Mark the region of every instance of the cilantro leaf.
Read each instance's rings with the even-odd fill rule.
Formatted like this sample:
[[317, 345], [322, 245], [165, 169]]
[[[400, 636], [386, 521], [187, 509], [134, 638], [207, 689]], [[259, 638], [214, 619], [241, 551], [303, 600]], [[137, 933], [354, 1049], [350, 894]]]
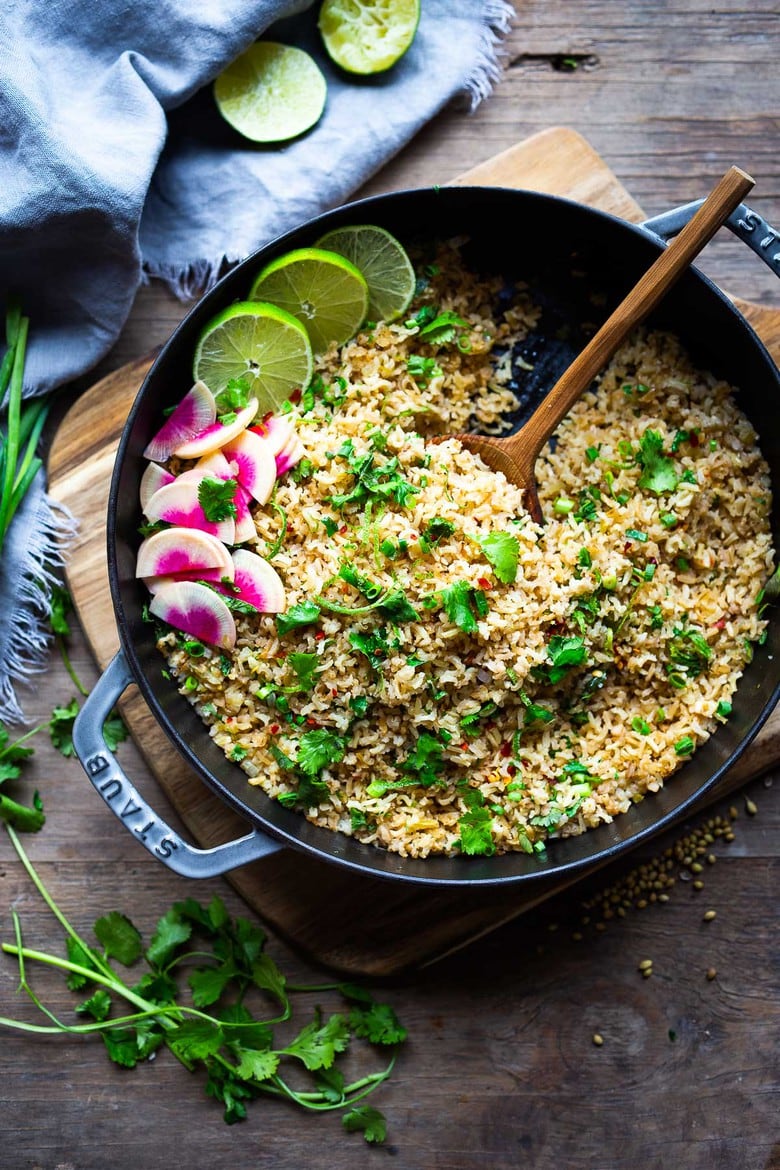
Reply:
[[508, 584], [515, 581], [517, 574], [519, 555], [519, 543], [516, 537], [505, 531], [490, 532], [485, 537], [477, 537], [477, 541], [480, 545], [486, 558], [494, 569], [497, 577], [503, 583]]
[[146, 954], [147, 961], [154, 967], [160, 968], [165, 966], [173, 956], [176, 949], [190, 938], [193, 929], [190, 924], [182, 920], [177, 907], [172, 907], [159, 919]]
[[318, 678], [322, 672], [318, 667], [319, 657], [316, 652], [307, 653], [302, 652], [287, 655], [287, 661], [297, 678], [297, 685], [295, 689], [306, 692], [311, 691], [316, 684]]
[[205, 1008], [217, 1002], [230, 982], [236, 974], [236, 968], [232, 961], [228, 960], [217, 967], [211, 967], [199, 968], [192, 972], [188, 980], [192, 993], [194, 1006], [198, 1008]]
[[394, 1010], [387, 1004], [372, 1002], [366, 1007], [353, 1005], [349, 1014], [349, 1023], [355, 1035], [367, 1039], [373, 1044], [394, 1045], [403, 1042], [407, 1036], [407, 1030], [400, 1023]]
[[348, 635], [348, 640], [353, 647], [368, 658], [370, 664], [374, 671], [379, 673], [391, 652], [397, 646], [389, 642], [386, 629], [383, 625], [368, 633], [362, 633], [355, 630]]
[[480, 599], [484, 602], [484, 596], [481, 592], [476, 590], [466, 581], [459, 581], [439, 591], [439, 596], [449, 619], [466, 633], [473, 633], [479, 630], [475, 614], [479, 616], [485, 616], [481, 611]]
[[251, 967], [253, 983], [259, 988], [272, 994], [283, 1006], [287, 1004], [288, 1000], [286, 989], [286, 978], [272, 958], [267, 954], [262, 954], [253, 962]]
[[310, 601], [304, 601], [293, 606], [285, 612], [276, 615], [276, 625], [278, 633], [282, 636], [293, 630], [313, 624], [319, 619], [321, 611], [319, 606]]
[[109, 751], [115, 752], [119, 744], [127, 739], [129, 733], [127, 728], [122, 719], [114, 710], [104, 722], [102, 730], [104, 740]]
[[489, 810], [484, 807], [478, 806], [470, 809], [459, 819], [460, 841], [461, 850], [464, 854], [490, 856], [495, 853], [495, 843], [493, 839], [491, 824], [492, 819]]
[[112, 911], [107, 915], [100, 918], [94, 923], [94, 931], [108, 958], [113, 957], [125, 966], [130, 966], [140, 958], [143, 948], [140, 934], [131, 921], [124, 915], [116, 911]]
[[659, 432], [649, 429], [644, 432], [639, 442], [639, 449], [636, 455], [636, 461], [643, 469], [638, 481], [638, 486], [659, 495], [675, 491], [679, 483], [672, 459], [663, 453], [663, 438]]
[[112, 1003], [111, 997], [108, 991], [104, 988], [98, 988], [89, 998], [75, 1008], [77, 1013], [90, 1015], [96, 1022], [102, 1022], [106, 1020], [111, 1009]]
[[547, 652], [550, 665], [537, 666], [533, 668], [533, 673], [542, 680], [552, 685], [563, 679], [572, 667], [582, 665], [587, 661], [588, 653], [583, 637], [575, 636], [566, 636], [554, 635], [550, 640], [547, 646]]
[[67, 619], [73, 608], [72, 598], [69, 592], [65, 587], [56, 584], [52, 587], [50, 607], [50, 621], [52, 632], [59, 637], [68, 638], [72, 630]]
[[166, 1033], [165, 1042], [173, 1053], [187, 1066], [198, 1060], [204, 1060], [218, 1052], [225, 1039], [223, 1031], [216, 1022], [202, 1019], [191, 1019], [185, 1021]]
[[[69, 961], [87, 970], [98, 971], [95, 954], [86, 949], [69, 934], [66, 938], [66, 954]], [[70, 990], [80, 990], [87, 985], [88, 979], [79, 972], [72, 971], [68, 974], [66, 982]]]
[[442, 742], [436, 737], [427, 732], [423, 732], [418, 736], [413, 750], [400, 766], [403, 772], [414, 777], [416, 783], [425, 786], [429, 786], [435, 783], [444, 766]]
[[366, 1141], [370, 1143], [382, 1143], [386, 1137], [386, 1122], [382, 1113], [373, 1106], [361, 1105], [354, 1108], [342, 1116], [342, 1123], [347, 1132], [362, 1132]]
[[323, 728], [307, 732], [301, 738], [298, 745], [298, 752], [295, 765], [308, 776], [316, 776], [330, 765], [338, 762], [343, 758], [346, 747], [344, 739], [335, 733]]
[[138, 1062], [139, 1054], [135, 1031], [129, 1028], [112, 1027], [100, 1032], [110, 1059], [115, 1063], [125, 1068], [134, 1068]]
[[429, 344], [438, 345], [449, 343], [455, 338], [457, 329], [468, 327], [468, 322], [452, 311], [444, 311], [420, 328], [419, 337], [425, 339]]
[[225, 387], [215, 395], [215, 400], [218, 418], [243, 409], [248, 405], [251, 396], [251, 385], [247, 379], [241, 377], [229, 379]]
[[284, 1054], [296, 1057], [311, 1071], [331, 1067], [337, 1054], [346, 1050], [350, 1036], [347, 1020], [342, 1014], [332, 1014], [325, 1024], [321, 1024], [318, 1010], [313, 1021], [304, 1027], [287, 1048], [281, 1050]]
[[224, 480], [206, 476], [198, 484], [197, 494], [200, 505], [207, 520], [212, 523], [217, 523], [237, 516], [237, 509], [234, 499], [238, 485], [235, 479]]
[[54, 706], [49, 724], [50, 737], [53, 747], [59, 751], [64, 757], [69, 758], [73, 756], [75, 751], [72, 740], [72, 732], [74, 723], [79, 711], [78, 699], [74, 698], [67, 706]]
[[442, 369], [433, 357], [425, 357], [418, 355], [410, 355], [406, 362], [408, 373], [421, 388], [425, 389], [431, 379], [442, 374]]
[[267, 1049], [262, 1050], [247, 1048], [240, 1045], [230, 1045], [239, 1061], [235, 1070], [237, 1075], [245, 1080], [253, 1080], [261, 1082], [269, 1079], [276, 1073], [279, 1063], [279, 1056], [274, 1052]]

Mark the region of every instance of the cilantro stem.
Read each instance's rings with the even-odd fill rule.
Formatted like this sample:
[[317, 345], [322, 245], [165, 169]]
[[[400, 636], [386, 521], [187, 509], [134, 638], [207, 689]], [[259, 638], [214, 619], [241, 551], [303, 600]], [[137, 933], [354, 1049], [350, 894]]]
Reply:
[[83, 697], [87, 697], [89, 692], [78, 676], [72, 664], [64, 638], [57, 634], [56, 639], [64, 666], [71, 679], [78, 690]]
[[329, 1111], [343, 1108], [367, 1096], [390, 1075], [395, 1064], [396, 1057], [394, 1053], [385, 1069], [344, 1086], [340, 1100], [335, 1102], [328, 1100], [325, 1094], [319, 1091], [301, 1092], [292, 1089], [282, 1077], [276, 1074], [271, 1078], [273, 1085], [265, 1083], [256, 1084], [255, 1087], [269, 1094], [288, 1098], [305, 1108], [316, 1111]]
[[281, 529], [275, 540], [270, 544], [265, 553], [265, 559], [269, 561], [273, 559], [279, 551], [283, 543], [287, 531], [288, 523], [287, 513], [284, 508], [273, 500], [271, 500], [270, 506], [275, 513], [281, 516]]

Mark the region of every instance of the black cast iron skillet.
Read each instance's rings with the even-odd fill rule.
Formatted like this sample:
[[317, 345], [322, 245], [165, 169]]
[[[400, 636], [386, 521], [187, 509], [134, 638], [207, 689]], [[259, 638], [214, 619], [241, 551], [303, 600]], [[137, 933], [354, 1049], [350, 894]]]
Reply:
[[[768, 635], [740, 682], [730, 717], [658, 794], [652, 795], [613, 822], [576, 837], [549, 842], [546, 854], [407, 859], [313, 825], [248, 784], [245, 773], [215, 746], [194, 710], [164, 676], [151, 625], [141, 620], [147, 592], [134, 576], [139, 524], [138, 487], [146, 462], [141, 455], [167, 407], [176, 403], [191, 384], [192, 354], [201, 329], [218, 310], [246, 296], [254, 275], [270, 259], [292, 248], [313, 244], [326, 230], [344, 224], [372, 223], [384, 226], [406, 244], [467, 235], [466, 260], [474, 270], [529, 280], [543, 311], [539, 327], [515, 354], [516, 383], [522, 404], [512, 428], [519, 425], [569, 362], [586, 335], [605, 318], [699, 205], [692, 203], [638, 227], [563, 199], [522, 191], [491, 188], [436, 188], [381, 196], [337, 209], [283, 236], [237, 266], [189, 313], [161, 352], [139, 392], [122, 435], [111, 486], [108, 521], [108, 565], [121, 649], [88, 699], [74, 729], [75, 748], [96, 790], [151, 853], [182, 874], [209, 877], [288, 845], [370, 876], [428, 885], [484, 885], [531, 882], [619, 854], [684, 814], [745, 750], [780, 696], [780, 613], [770, 612]], [[194, 849], [164, 823], [136, 791], [102, 741], [101, 723], [125, 688], [134, 681], [172, 743], [208, 786], [254, 826], [246, 837], [211, 850]], [[694, 268], [674, 288], [648, 324], [674, 330], [699, 363], [739, 387], [739, 403], [758, 431], [761, 448], [771, 467], [776, 499], [780, 480], [780, 374], [761, 342], [728, 299]], [[779, 236], [743, 204], [729, 220], [729, 226], [780, 275], [780, 250], [770, 244]], [[777, 512], [772, 523], [777, 548]]]

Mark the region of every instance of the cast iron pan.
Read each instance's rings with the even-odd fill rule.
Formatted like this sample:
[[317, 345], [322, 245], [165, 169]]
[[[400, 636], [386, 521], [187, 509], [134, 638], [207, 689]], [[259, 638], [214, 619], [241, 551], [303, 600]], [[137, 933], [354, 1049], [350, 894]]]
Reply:
[[[583, 339], [606, 317], [699, 204], [675, 210], [637, 227], [567, 200], [523, 191], [488, 188], [435, 188], [381, 196], [337, 209], [283, 236], [233, 269], [186, 317], [162, 351], [141, 388], [124, 429], [112, 480], [108, 521], [108, 565], [121, 649], [87, 702], [74, 730], [75, 747], [95, 788], [149, 850], [179, 872], [208, 877], [287, 845], [372, 876], [427, 885], [484, 885], [531, 882], [617, 855], [682, 816], [743, 752], [780, 696], [780, 614], [770, 611], [768, 635], [742, 679], [733, 704], [733, 714], [665, 786], [613, 822], [576, 837], [549, 842], [545, 855], [406, 859], [313, 825], [248, 784], [245, 773], [216, 747], [193, 709], [163, 676], [152, 626], [141, 619], [147, 591], [134, 577], [139, 522], [138, 485], [146, 463], [142, 453], [167, 407], [179, 401], [192, 382], [191, 365], [196, 340], [208, 320], [228, 303], [245, 298], [253, 276], [268, 260], [293, 248], [310, 245], [327, 230], [343, 224], [374, 223], [385, 227], [407, 245], [466, 234], [465, 258], [475, 271], [528, 280], [543, 309], [540, 326], [514, 355], [534, 364], [531, 374], [515, 363], [516, 383], [522, 405], [510, 429], [518, 427], [573, 356]], [[173, 744], [211, 789], [254, 826], [248, 836], [213, 850], [194, 849], [169, 828], [141, 798], [104, 745], [100, 730], [105, 716], [128, 683], [134, 681]], [[739, 387], [739, 403], [754, 425], [771, 468], [776, 500], [780, 470], [780, 374], [762, 344], [728, 299], [698, 271], [689, 270], [648, 324], [674, 330], [698, 362]], [[728, 224], [780, 274], [780, 256], [771, 256], [762, 244], [772, 230], [743, 204]], [[777, 548], [777, 508], [772, 525]]]

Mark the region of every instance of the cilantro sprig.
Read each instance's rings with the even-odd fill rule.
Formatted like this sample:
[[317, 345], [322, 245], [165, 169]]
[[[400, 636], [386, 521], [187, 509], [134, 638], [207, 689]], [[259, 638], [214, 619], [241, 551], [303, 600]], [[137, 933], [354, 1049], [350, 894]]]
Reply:
[[[26, 947], [20, 917], [12, 908], [14, 942], [4, 942], [1, 950], [17, 959], [20, 987], [49, 1019], [44, 1025], [0, 1016], [0, 1026], [43, 1036], [64, 1034], [81, 1038], [101, 1036], [109, 1060], [131, 1070], [165, 1047], [189, 1070], [203, 1073], [205, 1094], [220, 1103], [228, 1125], [246, 1119], [248, 1104], [264, 1095], [284, 1099], [312, 1112], [341, 1111], [345, 1131], [362, 1133], [367, 1142], [383, 1142], [387, 1127], [381, 1111], [362, 1103], [390, 1074], [406, 1032], [390, 1005], [377, 1002], [368, 991], [349, 983], [292, 986], [266, 949], [266, 934], [248, 919], [230, 916], [222, 900], [215, 896], [207, 906], [190, 897], [174, 904], [159, 920], [147, 945], [130, 918], [114, 910], [94, 923], [95, 944], [78, 934], [54, 900], [28, 858], [15, 831], [8, 826], [10, 841], [38, 892], [64, 928], [66, 958]], [[84, 1022], [65, 1022], [42, 1004], [27, 975], [33, 963], [66, 970], [68, 987], [81, 996], [75, 1010]], [[348, 1082], [340, 1060], [357, 1039], [390, 1055], [381, 1068]], [[319, 1005], [302, 1025], [293, 1005], [298, 995], [338, 993], [344, 1005], [324, 1018]], [[298, 1029], [283, 1045], [275, 1039], [275, 1025], [298, 1022]], [[301, 1076], [309, 1078], [310, 1087], [299, 1088]]]
[[663, 452], [664, 444], [662, 434], [649, 428], [641, 436], [638, 450], [635, 457], [637, 462], [642, 469], [638, 482], [639, 487], [650, 491], [657, 495], [668, 494], [675, 491], [679, 481], [673, 460]]

